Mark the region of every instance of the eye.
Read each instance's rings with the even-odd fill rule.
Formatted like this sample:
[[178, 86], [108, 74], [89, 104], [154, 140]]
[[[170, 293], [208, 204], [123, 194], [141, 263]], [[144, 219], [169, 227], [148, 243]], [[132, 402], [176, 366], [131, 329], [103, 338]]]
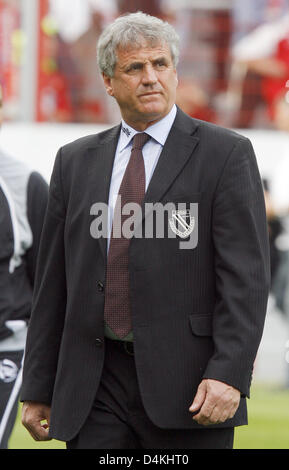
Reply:
[[157, 60], [154, 65], [155, 65], [156, 68], [165, 68], [167, 65], [167, 63], [165, 59], [159, 59], [161, 60]]
[[132, 64], [128, 67], [126, 71], [128, 72], [126, 73], [134, 72], [142, 69], [143, 65], [144, 64], [138, 63], [134, 63]]

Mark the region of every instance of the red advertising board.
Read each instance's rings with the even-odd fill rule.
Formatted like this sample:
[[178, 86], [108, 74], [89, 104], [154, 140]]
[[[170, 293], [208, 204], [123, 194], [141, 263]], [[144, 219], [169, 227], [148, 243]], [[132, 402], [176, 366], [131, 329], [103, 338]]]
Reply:
[[68, 89], [65, 77], [61, 72], [58, 65], [59, 43], [59, 36], [55, 27], [53, 20], [50, 16], [49, 0], [39, 0], [38, 41], [38, 78], [37, 101], [36, 119], [38, 122], [45, 121], [56, 121], [61, 122], [69, 121], [71, 117], [71, 106], [68, 96]]
[[3, 0], [0, 0], [0, 80], [4, 91], [5, 107], [7, 109], [8, 117], [12, 118], [17, 117], [17, 112], [19, 104], [20, 84], [20, 76], [21, 54], [22, 40], [20, 28], [20, 19], [19, 2]]

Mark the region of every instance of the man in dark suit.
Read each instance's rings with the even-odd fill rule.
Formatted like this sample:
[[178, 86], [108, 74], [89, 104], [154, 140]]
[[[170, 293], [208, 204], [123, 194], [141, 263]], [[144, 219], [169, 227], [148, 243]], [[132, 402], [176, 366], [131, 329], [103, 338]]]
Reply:
[[[31, 308], [32, 292], [35, 280], [36, 263], [41, 233], [48, 197], [48, 187], [47, 183], [38, 172], [31, 170], [26, 164], [11, 156], [0, 146], [0, 449], [7, 449], [18, 411], [18, 401], [21, 383], [22, 365], [27, 329]], [[0, 84], [0, 128], [2, 124], [3, 94]]]
[[[175, 106], [177, 79], [178, 38], [171, 26], [139, 12], [119, 18], [103, 32], [98, 45], [98, 60], [108, 94], [116, 99], [122, 114], [122, 124], [96, 135], [82, 138], [61, 148], [57, 155], [51, 181], [49, 202], [40, 251], [32, 317], [28, 333], [21, 399], [24, 403], [22, 417], [23, 423], [36, 440], [44, 440], [53, 437], [67, 442], [69, 448], [232, 448], [234, 427], [247, 423], [246, 400], [249, 394], [253, 365], [262, 333], [269, 289], [269, 254], [267, 228], [262, 186], [252, 146], [248, 139], [228, 130], [190, 118]], [[131, 211], [135, 216], [131, 233]], [[173, 209], [160, 211], [172, 203]]]

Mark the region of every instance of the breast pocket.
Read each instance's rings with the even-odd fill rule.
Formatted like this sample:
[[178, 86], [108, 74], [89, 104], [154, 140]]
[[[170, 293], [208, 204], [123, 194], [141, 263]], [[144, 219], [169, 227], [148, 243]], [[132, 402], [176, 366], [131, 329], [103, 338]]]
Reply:
[[193, 314], [189, 315], [189, 321], [191, 329], [194, 335], [199, 336], [212, 336], [213, 330], [213, 323], [212, 325], [213, 315], [210, 313], [206, 313], [204, 314]]

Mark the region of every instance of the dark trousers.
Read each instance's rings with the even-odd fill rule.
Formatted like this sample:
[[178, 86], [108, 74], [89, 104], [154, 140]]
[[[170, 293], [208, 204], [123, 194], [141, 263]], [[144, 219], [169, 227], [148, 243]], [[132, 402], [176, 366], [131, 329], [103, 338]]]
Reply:
[[8, 442], [14, 426], [17, 414], [18, 406], [18, 401], [21, 383], [21, 366], [23, 354], [23, 350], [19, 351], [14, 351], [0, 352], [0, 449], [8, 449]]
[[140, 395], [133, 353], [129, 347], [118, 341], [106, 340], [106, 349], [104, 367], [101, 381], [93, 407], [79, 434], [71, 441], [67, 443], [67, 449], [226, 449], [233, 448], [234, 428], [214, 429], [179, 430], [173, 429], [161, 429], [152, 423], [145, 412]]

